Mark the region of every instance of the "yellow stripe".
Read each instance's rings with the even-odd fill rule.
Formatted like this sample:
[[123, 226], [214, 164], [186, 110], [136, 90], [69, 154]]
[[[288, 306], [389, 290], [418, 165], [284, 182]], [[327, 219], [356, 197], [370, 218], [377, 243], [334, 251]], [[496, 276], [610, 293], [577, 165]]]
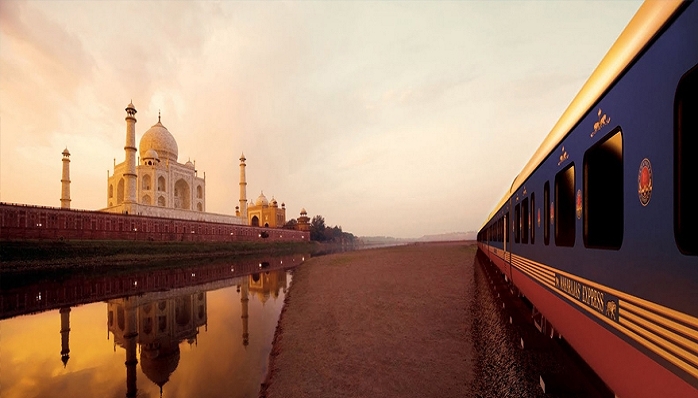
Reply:
[[[561, 293], [570, 298], [578, 307], [582, 308], [604, 322], [608, 325], [618, 330], [638, 343], [686, 372], [692, 376], [698, 378], [698, 368], [673, 354], [639, 334], [652, 336], [652, 334], [644, 330], [639, 326], [627, 321], [620, 320], [622, 325], [616, 323], [587, 307], [582, 305], [572, 296], [564, 292]], [[662, 343], [662, 339], [656, 338], [652, 340], [658, 340]], [[680, 350], [677, 346], [672, 346]]]
[[520, 268], [524, 268], [532, 272], [535, 272], [545, 277], [545, 278], [550, 280], [552, 285], [554, 286], [555, 284], [555, 276], [554, 274], [552, 275], [548, 273], [537, 268], [536, 267], [526, 263], [519, 263], [516, 265]]
[[517, 259], [519, 263], [527, 265], [528, 267], [546, 275], [554, 280], [555, 276], [555, 273], [544, 269], [544, 268], [539, 267], [534, 263], [525, 259]]
[[529, 271], [527, 272], [523, 272], [529, 274], [534, 273], [543, 279], [548, 283], [544, 283], [553, 288], [555, 284], [555, 279], [554, 274], [534, 266], [531, 262], [524, 259], [520, 257], [516, 256], [515, 260], [511, 263], [516, 265], [521, 271]]
[[538, 276], [533, 274], [523, 273], [525, 274], [529, 277], [532, 278], [538, 282], [543, 285], [546, 285], [546, 281], [542, 279]]
[[[689, 328], [683, 325], [670, 320], [666, 320], [650, 312], [626, 302], [619, 300], [621, 305], [623, 309], [631, 311], [637, 314], [649, 319], [658, 324], [660, 324], [684, 334], [687, 335], [696, 340], [698, 340], [698, 331]], [[697, 352], [698, 350], [698, 343], [693, 343], [695, 346]]]
[[537, 265], [547, 270], [570, 278], [600, 290], [602, 290], [628, 302], [631, 302], [636, 305], [649, 309], [666, 318], [672, 318], [687, 324], [698, 330], [698, 318], [689, 315], [660, 305], [651, 302], [646, 300], [589, 280], [564, 271], [559, 270], [543, 264], [534, 262]]
[[[672, 330], [682, 333], [698, 340], [698, 319], [689, 315], [648, 301], [555, 268], [516, 255], [512, 255], [514, 265], [523, 272], [546, 286], [545, 279], [539, 275], [559, 274], [579, 282], [614, 295], [619, 299], [619, 324], [611, 320], [602, 314], [580, 302], [574, 297], [559, 289], [553, 289], [566, 297], [579, 308], [593, 315], [607, 324], [694, 377], [698, 379], [698, 356], [694, 353], [687, 350], [698, 352], [698, 344], [672, 332]], [[647, 321], [633, 314], [634, 313], [653, 321]], [[677, 346], [674, 342], [686, 346], [687, 349]], [[554, 287], [554, 276], [551, 288]], [[678, 320], [686, 325], [673, 321]], [[650, 330], [660, 335], [654, 334]]]
[[[671, 344], [636, 325], [621, 319], [621, 323], [629, 329], [627, 334], [636, 341], [667, 360], [668, 361], [695, 377], [698, 378], [698, 368], [680, 359], [668, 352], [660, 346], [668, 346], [676, 350], [684, 351], [672, 344]], [[687, 353], [694, 361], [696, 357]], [[631, 333], [632, 329], [635, 333]]]
[[543, 284], [550, 286], [554, 286], [554, 277], [552, 277], [543, 273], [537, 271], [526, 265], [522, 264], [517, 264], [517, 268], [518, 268], [525, 273], [528, 274], [536, 275], [537, 276], [541, 279], [545, 281], [545, 283]]
[[635, 304], [665, 315], [666, 316], [682, 322], [689, 325], [694, 328], [698, 329], [698, 318], [693, 317], [675, 310], [669, 308], [663, 307], [657, 304], [632, 296], [627, 295], [628, 297], [628, 301], [631, 301]]
[[[696, 346], [696, 343], [677, 335], [674, 335], [662, 328], [630, 313], [626, 311], [621, 311], [622, 315], [620, 321], [623, 325], [631, 322], [650, 331], [654, 332], [655, 335], [660, 335], [664, 337], [666, 342], [670, 347], [660, 342], [658, 343], [664, 345], [666, 349], [671, 349], [673, 353], [689, 360], [695, 365], [698, 365], [698, 356], [674, 344], [675, 343], [682, 344], [686, 347]], [[672, 340], [668, 342], [666, 339]]]

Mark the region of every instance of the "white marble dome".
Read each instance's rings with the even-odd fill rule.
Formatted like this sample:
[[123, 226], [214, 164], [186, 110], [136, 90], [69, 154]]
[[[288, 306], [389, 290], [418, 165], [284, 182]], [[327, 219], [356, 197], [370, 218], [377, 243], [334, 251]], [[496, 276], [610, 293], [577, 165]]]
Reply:
[[141, 158], [145, 159], [149, 150], [151, 149], [157, 152], [161, 160], [167, 159], [176, 162], [178, 157], [178, 146], [172, 134], [159, 121], [145, 132], [140, 141], [139, 150]]
[[262, 206], [260, 205], [268, 206], [269, 203], [267, 199], [262, 192], [259, 197], [256, 199], [255, 204], [257, 206]]

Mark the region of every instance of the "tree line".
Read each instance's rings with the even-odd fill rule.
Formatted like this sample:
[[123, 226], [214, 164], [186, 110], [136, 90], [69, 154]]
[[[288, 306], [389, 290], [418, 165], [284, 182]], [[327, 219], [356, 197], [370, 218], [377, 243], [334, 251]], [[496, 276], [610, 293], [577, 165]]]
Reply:
[[[316, 215], [311, 219], [310, 226], [310, 239], [313, 241], [339, 243], [353, 243], [357, 238], [351, 233], [342, 231], [342, 227], [336, 225], [332, 227], [326, 225], [324, 217], [320, 215]], [[297, 219], [290, 219], [284, 226], [284, 228], [291, 229], [295, 229], [297, 223]]]

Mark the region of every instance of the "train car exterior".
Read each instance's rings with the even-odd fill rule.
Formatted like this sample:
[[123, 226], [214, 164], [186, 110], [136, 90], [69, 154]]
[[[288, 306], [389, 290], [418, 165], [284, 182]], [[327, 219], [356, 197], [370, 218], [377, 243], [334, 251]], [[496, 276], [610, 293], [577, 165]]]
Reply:
[[478, 235], [478, 245], [498, 267], [611, 388], [618, 397], [698, 397], [698, 199], [690, 188], [698, 184], [698, 147], [698, 4], [694, 2], [659, 1], [644, 3], [614, 45], [486, 221]]

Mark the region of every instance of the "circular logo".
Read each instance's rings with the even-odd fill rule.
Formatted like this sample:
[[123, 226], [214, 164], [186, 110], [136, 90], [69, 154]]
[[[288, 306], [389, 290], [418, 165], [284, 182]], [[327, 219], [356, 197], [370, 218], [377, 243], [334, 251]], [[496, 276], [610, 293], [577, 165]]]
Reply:
[[642, 205], [645, 206], [650, 202], [653, 186], [653, 176], [652, 169], [650, 161], [646, 158], [644, 158], [641, 163], [639, 168], [638, 177], [638, 193], [639, 199]]

